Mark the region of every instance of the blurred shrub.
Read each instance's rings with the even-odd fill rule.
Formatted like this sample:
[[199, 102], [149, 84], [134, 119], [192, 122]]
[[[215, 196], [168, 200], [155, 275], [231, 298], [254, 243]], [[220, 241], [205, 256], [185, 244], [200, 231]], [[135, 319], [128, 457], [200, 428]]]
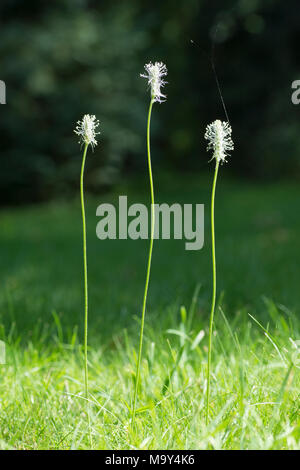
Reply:
[[73, 129], [77, 120], [85, 113], [96, 114], [101, 124], [100, 144], [96, 156], [89, 155], [87, 183], [91, 188], [98, 188], [112, 183], [116, 172], [129, 151], [134, 154], [140, 151], [144, 128], [140, 120], [144, 107], [144, 101], [140, 96], [140, 90], [135, 84], [139, 80], [138, 73], [141, 68], [137, 55], [145, 45], [146, 35], [135, 27], [135, 11], [129, 5], [119, 4], [116, 11], [113, 6], [99, 10], [85, 7], [88, 2], [69, 0], [59, 2], [23, 2], [23, 9], [14, 2], [5, 2], [1, 8], [3, 12], [2, 38], [0, 45], [0, 57], [2, 77], [7, 84], [7, 106], [0, 108], [4, 114], [0, 124], [0, 133], [2, 137], [0, 182], [3, 198], [14, 201], [32, 200], [49, 197], [55, 192], [69, 191], [78, 182], [81, 154]]

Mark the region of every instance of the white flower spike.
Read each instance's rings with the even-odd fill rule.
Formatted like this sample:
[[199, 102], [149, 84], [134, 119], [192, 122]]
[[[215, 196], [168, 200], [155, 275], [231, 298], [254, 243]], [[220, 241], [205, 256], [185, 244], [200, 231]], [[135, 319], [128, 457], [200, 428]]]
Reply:
[[74, 131], [80, 138], [79, 143], [86, 145], [91, 145], [93, 148], [97, 143], [96, 136], [101, 133], [96, 131], [96, 130], [99, 125], [99, 120], [97, 120], [95, 115], [84, 115], [82, 120], [77, 122], [77, 125]]
[[226, 157], [228, 156], [228, 152], [234, 149], [234, 144], [231, 137], [232, 130], [230, 124], [224, 121], [217, 120], [207, 126], [204, 138], [209, 141], [207, 148], [207, 150], [213, 149], [213, 158], [215, 158], [217, 162], [226, 162]]
[[161, 93], [161, 89], [167, 82], [162, 78], [167, 75], [167, 68], [165, 64], [161, 62], [156, 62], [153, 64], [150, 62], [144, 66], [146, 73], [139, 75], [142, 77], [147, 79], [149, 84], [151, 88], [151, 98], [153, 102], [157, 102], [161, 103], [165, 101], [166, 95]]

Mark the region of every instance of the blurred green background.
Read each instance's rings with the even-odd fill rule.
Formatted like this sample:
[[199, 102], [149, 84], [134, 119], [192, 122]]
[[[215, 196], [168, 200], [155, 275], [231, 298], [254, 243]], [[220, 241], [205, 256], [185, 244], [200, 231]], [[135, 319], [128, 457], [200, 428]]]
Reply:
[[[231, 320], [236, 320], [236, 330], [249, 320], [248, 313], [260, 319], [264, 325], [270, 324], [276, 329], [269, 314], [278, 309], [288, 323], [299, 311], [300, 221], [298, 215], [299, 190], [297, 184], [280, 182], [262, 185], [251, 182], [239, 182], [222, 176], [221, 171], [217, 190], [216, 213], [216, 226], [218, 281], [218, 297], [224, 292], [222, 307]], [[65, 341], [69, 342], [77, 328], [81, 342], [83, 335], [83, 300], [82, 229], [79, 197], [71, 202], [54, 201], [28, 207], [2, 209], [0, 216], [0, 242], [1, 252], [0, 275], [0, 337], [21, 337], [23, 342], [33, 338], [39, 341], [47, 335], [56, 333], [55, 316], [59, 318]], [[139, 177], [127, 180], [105, 195], [87, 198], [87, 226], [89, 289], [89, 341], [98, 346], [111, 345], [113, 336], [121, 334], [124, 327], [128, 330], [130, 338], [137, 342], [147, 260], [149, 240], [98, 240], [95, 231], [97, 222], [96, 209], [99, 203], [113, 203], [117, 208], [119, 194], [127, 194], [129, 205], [138, 201], [147, 204], [150, 199], [146, 173], [143, 178]], [[195, 330], [207, 329], [212, 285], [209, 209], [212, 176], [187, 175], [179, 179], [162, 172], [156, 174], [156, 202], [195, 204], [200, 201], [205, 204], [205, 245], [201, 251], [185, 251], [185, 240], [155, 240], [147, 309], [146, 325], [163, 334], [168, 328], [177, 328], [180, 320], [180, 305], [190, 306], [196, 285], [201, 285], [195, 318]], [[217, 310], [216, 320], [221, 316]]]
[[300, 172], [299, 108], [291, 103], [291, 82], [300, 78], [298, 1], [263, 0], [177, 1], [166, 0], [162, 2], [70, 0], [50, 1], [2, 0], [0, 8], [1, 37], [0, 48], [1, 78], [7, 85], [7, 104], [1, 107], [0, 131], [1, 141], [0, 203], [4, 205], [32, 202], [68, 196], [77, 191], [81, 154], [73, 131], [76, 122], [85, 113], [96, 114], [101, 122], [100, 144], [87, 166], [86, 184], [92, 192], [103, 192], [122, 179], [145, 170], [145, 123], [149, 96], [145, 80], [139, 77], [146, 61], [164, 60], [168, 67], [167, 103], [156, 106], [153, 122], [153, 155], [155, 167], [176, 173], [206, 171], [208, 167], [203, 136], [206, 124], [217, 118], [225, 118], [211, 66], [213, 55], [233, 131], [236, 150], [225, 170], [243, 178], [274, 179], [285, 177], [299, 178]]

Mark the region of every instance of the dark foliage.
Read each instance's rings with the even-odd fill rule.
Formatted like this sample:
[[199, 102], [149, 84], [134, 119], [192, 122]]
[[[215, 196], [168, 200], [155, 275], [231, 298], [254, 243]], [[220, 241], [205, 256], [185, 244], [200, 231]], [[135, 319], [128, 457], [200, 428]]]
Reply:
[[183, 0], [152, 3], [113, 1], [61, 0], [57, 2], [2, 0], [0, 8], [1, 39], [0, 48], [1, 78], [7, 85], [7, 104], [1, 107], [0, 133], [1, 137], [1, 164], [0, 181], [1, 203], [34, 201], [72, 192], [77, 187], [81, 155], [73, 130], [76, 122], [85, 113], [96, 114], [101, 123], [100, 145], [88, 161], [87, 182], [90, 190], [98, 191], [112, 184], [118, 175], [144, 168], [145, 125], [148, 100], [145, 83], [139, 76], [146, 61], [162, 60], [168, 65], [169, 73], [167, 90], [168, 102], [160, 106], [153, 119], [153, 155], [156, 166], [175, 167], [178, 171], [207, 169], [207, 158], [203, 136], [206, 124], [216, 118], [226, 119], [210, 62], [213, 56], [233, 131], [236, 148], [228, 170], [250, 177], [271, 178], [300, 174], [300, 157], [299, 108], [291, 103], [291, 82], [300, 78], [298, 45], [300, 32], [297, 18], [298, 0], [287, 2], [276, 0], [225, 0], [221, 2]]

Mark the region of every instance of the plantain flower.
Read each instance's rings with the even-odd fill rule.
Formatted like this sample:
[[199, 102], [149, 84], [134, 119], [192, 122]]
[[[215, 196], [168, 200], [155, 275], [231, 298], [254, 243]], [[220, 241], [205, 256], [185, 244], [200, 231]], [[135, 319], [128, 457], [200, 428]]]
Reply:
[[81, 121], [77, 121], [77, 125], [74, 131], [80, 138], [79, 143], [86, 145], [90, 145], [93, 147], [97, 145], [96, 136], [101, 133], [96, 130], [99, 125], [99, 120], [97, 120], [95, 115], [86, 114]]
[[151, 89], [151, 98], [153, 102], [157, 102], [161, 103], [165, 101], [166, 95], [162, 94], [161, 89], [167, 82], [162, 78], [167, 75], [167, 69], [166, 65], [161, 62], [156, 62], [153, 64], [150, 62], [144, 66], [145, 70], [145, 74], [140, 74], [141, 77], [146, 78]]
[[217, 120], [207, 126], [204, 138], [209, 141], [207, 148], [207, 150], [213, 150], [213, 158], [215, 158], [217, 162], [226, 162], [226, 158], [229, 154], [227, 153], [235, 148], [231, 136], [232, 130], [229, 123], [224, 121]]

